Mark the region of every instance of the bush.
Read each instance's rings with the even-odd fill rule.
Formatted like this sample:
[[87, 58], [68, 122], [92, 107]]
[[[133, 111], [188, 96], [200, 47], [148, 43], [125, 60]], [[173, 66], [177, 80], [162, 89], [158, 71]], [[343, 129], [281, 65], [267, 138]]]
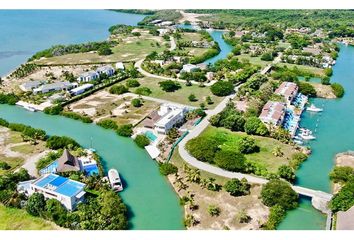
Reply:
[[14, 105], [19, 101], [19, 97], [12, 93], [8, 94], [2, 93], [0, 93], [0, 104], [5, 104]]
[[194, 102], [198, 100], [194, 94], [190, 94], [188, 97], [188, 100], [192, 102]]
[[214, 205], [209, 205], [207, 210], [210, 215], [213, 216], [219, 216], [221, 212], [221, 209], [218, 207]]
[[324, 85], [330, 85], [330, 79], [327, 75], [326, 77], [321, 78], [321, 83]]
[[159, 84], [163, 91], [169, 92], [173, 92], [181, 88], [181, 86], [177, 81], [167, 80], [165, 81], [159, 82]]
[[266, 127], [261, 120], [257, 117], [249, 117], [246, 121], [245, 126], [244, 124], [244, 129], [247, 134], [254, 135], [259, 135], [264, 136], [268, 134], [269, 133]]
[[116, 132], [117, 132], [118, 135], [126, 137], [130, 137], [133, 133], [133, 125], [129, 124], [125, 124], [127, 125], [122, 125], [118, 127]]
[[146, 96], [150, 95], [152, 92], [148, 87], [140, 87], [136, 89], [135, 92], [136, 94]]
[[142, 106], [143, 104], [142, 100], [138, 98], [134, 98], [136, 99], [132, 99], [131, 103], [134, 107], [138, 107], [137, 108]]
[[139, 135], [138, 134], [134, 140], [137, 145], [141, 148], [143, 148], [148, 145], [150, 144], [150, 142], [149, 138], [142, 134]]
[[117, 130], [118, 126], [116, 122], [114, 120], [110, 119], [102, 119], [104, 120], [99, 120], [101, 121], [97, 122], [97, 125], [102, 127], [106, 129], [110, 129]]
[[29, 214], [33, 216], [40, 216], [43, 212], [45, 209], [45, 204], [46, 206], [44, 195], [40, 193], [33, 193], [29, 198], [26, 205], [26, 209]]
[[310, 97], [316, 97], [317, 94], [315, 88], [310, 84], [306, 82], [302, 82], [300, 80], [297, 84], [299, 88], [299, 92]]
[[333, 75], [333, 71], [332, 68], [328, 68], [324, 69], [324, 71], [325, 75], [329, 77]]
[[246, 158], [240, 153], [236, 151], [230, 150], [220, 150], [215, 154], [215, 158], [214, 160], [216, 165], [226, 170], [236, 172], [243, 172], [245, 168], [245, 164]]
[[243, 136], [239, 142], [239, 144], [238, 148], [240, 152], [244, 154], [248, 154], [256, 152], [259, 152], [260, 149], [259, 146], [256, 145], [255, 140], [256, 139], [246, 136]]
[[166, 176], [172, 174], [176, 174], [178, 172], [178, 168], [174, 165], [170, 163], [163, 163], [159, 165], [159, 170], [162, 175]]
[[296, 178], [294, 170], [290, 167], [286, 165], [281, 165], [278, 169], [277, 173], [279, 176], [280, 177], [290, 182], [293, 182], [295, 179]]
[[230, 193], [231, 196], [240, 196], [247, 195], [250, 193], [250, 189], [251, 185], [249, 184], [245, 178], [241, 179], [243, 180], [236, 179], [228, 180], [224, 186], [225, 191]]
[[58, 225], [60, 226], [64, 226], [67, 222], [68, 221], [67, 216], [68, 211], [66, 209], [58, 200], [54, 199], [49, 199], [46, 201], [45, 212], [45, 218], [50, 220], [54, 222]]
[[12, 168], [11, 167], [8, 163], [4, 162], [0, 162], [0, 169], [4, 170], [8, 170]]
[[9, 126], [9, 122], [4, 119], [0, 118], [0, 126], [8, 127]]
[[345, 91], [344, 90], [343, 86], [338, 83], [333, 83], [332, 85], [331, 83], [331, 87], [334, 94], [337, 98], [339, 98], [343, 97]]
[[212, 85], [210, 89], [213, 94], [217, 96], [226, 96], [230, 94], [234, 91], [234, 87], [232, 83], [228, 81], [218, 81]]
[[120, 85], [115, 85], [110, 88], [109, 92], [112, 94], [116, 94], [118, 95], [126, 93], [129, 91], [127, 87], [123, 85], [119, 84]]
[[111, 55], [113, 53], [109, 46], [107, 45], [103, 45], [98, 49], [97, 53], [98, 51], [98, 55], [102, 56]]
[[46, 146], [51, 149], [55, 150], [63, 148], [68, 148], [75, 149], [79, 147], [80, 145], [73, 139], [69, 137], [63, 136], [54, 136], [56, 135], [49, 137], [46, 142]]
[[290, 165], [293, 169], [297, 169], [303, 161], [304, 162], [308, 157], [309, 156], [301, 152], [298, 153], [294, 153], [291, 158], [289, 166]]
[[262, 227], [263, 229], [270, 230], [275, 230], [276, 228], [285, 216], [286, 215], [286, 211], [280, 206], [278, 205], [276, 205], [270, 208], [270, 213], [267, 221]]
[[263, 186], [261, 193], [261, 197], [263, 204], [264, 204], [269, 207], [274, 207], [272, 206], [278, 205], [285, 209], [285, 210], [289, 210], [297, 207], [298, 203], [298, 194], [291, 188], [290, 184], [284, 181], [276, 179], [272, 180], [271, 180]]
[[354, 181], [352, 178], [347, 184], [343, 186], [339, 192], [334, 195], [329, 204], [330, 209], [335, 212], [340, 211], [346, 211], [354, 205], [354, 198], [351, 196], [354, 196]]
[[215, 139], [211, 139], [211, 138], [199, 136], [199, 137], [192, 139], [191, 140], [187, 142], [186, 147], [190, 154], [197, 159], [201, 161], [206, 162], [212, 163], [214, 161], [215, 153], [219, 150], [219, 146], [221, 143]]
[[274, 58], [272, 53], [271, 52], [267, 52], [263, 54], [262, 53], [261, 60], [266, 61], [273, 61]]
[[58, 115], [63, 111], [63, 107], [60, 105], [55, 105], [51, 107], [47, 107], [44, 109], [44, 113], [46, 114], [53, 115]]
[[348, 181], [353, 179], [354, 175], [354, 169], [348, 166], [336, 166], [331, 172], [329, 175], [330, 179], [335, 183], [347, 183]]
[[93, 121], [90, 117], [86, 116], [83, 116], [77, 113], [73, 112], [61, 112], [61, 114], [62, 116], [70, 118], [75, 120], [79, 120], [85, 123], [92, 123]]
[[133, 79], [129, 79], [129, 81], [128, 79], [126, 84], [128, 88], [129, 86], [129, 88], [132, 87], [133, 88], [141, 86], [140, 85], [140, 84], [137, 80]]

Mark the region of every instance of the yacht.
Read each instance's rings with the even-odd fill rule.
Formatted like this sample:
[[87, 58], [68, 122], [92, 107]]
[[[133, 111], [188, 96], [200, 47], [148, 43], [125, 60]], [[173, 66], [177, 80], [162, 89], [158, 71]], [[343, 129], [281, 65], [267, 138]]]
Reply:
[[24, 109], [34, 112], [36, 112], [36, 109], [35, 108], [31, 106], [26, 105], [22, 107], [26, 108]]
[[321, 108], [316, 107], [314, 104], [311, 104], [309, 108], [308, 106], [306, 109], [307, 111], [316, 112], [321, 112], [324, 110]]
[[113, 190], [118, 192], [123, 190], [123, 186], [118, 172], [116, 169], [110, 169], [108, 172], [108, 178], [111, 186]]
[[311, 134], [313, 133], [307, 132], [303, 132], [299, 135], [302, 139], [307, 140], [313, 140], [317, 138]]

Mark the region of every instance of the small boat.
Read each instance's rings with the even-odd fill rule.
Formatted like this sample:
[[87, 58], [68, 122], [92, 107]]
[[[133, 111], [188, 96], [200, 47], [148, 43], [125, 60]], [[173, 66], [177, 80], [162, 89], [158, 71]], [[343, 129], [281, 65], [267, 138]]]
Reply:
[[121, 191], [123, 190], [123, 186], [118, 172], [116, 169], [110, 169], [108, 172], [108, 178], [111, 186], [114, 191]]
[[299, 135], [302, 139], [307, 140], [312, 140], [316, 139], [316, 137], [309, 133], [302, 133]]
[[321, 112], [324, 110], [321, 108], [316, 107], [314, 104], [311, 104], [309, 108], [308, 106], [306, 109], [307, 111], [316, 112]]
[[299, 140], [294, 140], [295, 143], [301, 145], [303, 144], [303, 141]]
[[34, 108], [34, 107], [26, 105], [22, 107], [26, 108], [24, 109], [34, 112], [38, 111]]

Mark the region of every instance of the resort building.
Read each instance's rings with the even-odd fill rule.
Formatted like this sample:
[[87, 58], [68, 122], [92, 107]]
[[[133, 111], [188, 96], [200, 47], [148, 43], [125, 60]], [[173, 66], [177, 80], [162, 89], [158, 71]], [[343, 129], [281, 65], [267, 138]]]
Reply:
[[123, 62], [117, 62], [115, 65], [116, 69], [124, 70], [125, 68]]
[[96, 69], [96, 72], [100, 75], [105, 74], [109, 77], [113, 75], [114, 75], [115, 71], [113, 67], [110, 65], [105, 65], [107, 66], [103, 66]]
[[290, 105], [295, 97], [297, 96], [298, 92], [298, 85], [292, 82], [282, 82], [280, 86], [275, 90], [275, 94], [282, 96], [285, 98], [287, 104]]
[[58, 91], [67, 90], [71, 89], [73, 86], [73, 84], [67, 81], [63, 82], [58, 82], [49, 84], [45, 84], [33, 89], [33, 93], [35, 94], [40, 93], [46, 93], [54, 91]]
[[75, 96], [83, 93], [89, 89], [90, 89], [95, 85], [91, 84], [87, 84], [89, 83], [85, 84], [84, 84], [78, 87], [71, 89], [70, 92], [71, 95]]
[[278, 102], [268, 101], [264, 106], [261, 113], [259, 117], [261, 121], [269, 127], [272, 126], [280, 126], [283, 122], [286, 111], [286, 107], [284, 103]]
[[58, 164], [57, 169], [56, 167], [56, 172], [67, 172], [80, 171], [80, 167], [78, 159], [74, 156], [66, 149], [64, 149], [62, 156], [57, 160]]
[[28, 81], [30, 82], [26, 82], [20, 85], [19, 86], [21, 90], [26, 92], [31, 91], [35, 88], [38, 88], [42, 83], [43, 85], [43, 81]]
[[181, 71], [186, 72], [191, 72], [199, 70], [199, 67], [193, 64], [186, 64], [184, 65], [183, 66], [183, 67]]
[[95, 71], [88, 71], [90, 72], [86, 72], [80, 75], [77, 79], [79, 82], [87, 82], [91, 81], [96, 80], [99, 78], [99, 74]]
[[34, 193], [39, 193], [43, 194], [46, 199], [55, 199], [62, 203], [66, 209], [71, 211], [75, 209], [78, 203], [84, 202], [84, 196], [86, 192], [84, 190], [85, 184], [54, 174], [46, 174], [36, 180], [32, 180], [18, 183], [17, 188], [18, 192], [23, 193], [28, 196], [30, 196]]
[[161, 118], [155, 123], [155, 130], [159, 133], [165, 134], [172, 128], [178, 124], [183, 122], [185, 114], [188, 110], [187, 108], [168, 104], [162, 104], [158, 113], [158, 114]]

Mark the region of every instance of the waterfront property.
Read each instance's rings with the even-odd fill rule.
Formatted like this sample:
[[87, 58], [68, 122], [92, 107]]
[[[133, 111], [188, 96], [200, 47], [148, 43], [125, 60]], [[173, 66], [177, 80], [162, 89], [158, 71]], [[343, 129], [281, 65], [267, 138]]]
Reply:
[[264, 106], [261, 113], [259, 117], [262, 122], [266, 124], [267, 127], [276, 126], [280, 126], [283, 122], [285, 114], [286, 107], [284, 103], [271, 101], [268, 101]]
[[188, 110], [186, 107], [182, 107], [170, 104], [162, 104], [159, 111], [158, 110], [158, 114], [161, 118], [155, 123], [155, 130], [160, 133], [165, 134], [172, 128], [178, 124], [183, 122], [184, 118], [185, 115]]
[[297, 94], [298, 92], [298, 88], [297, 84], [296, 84], [292, 82], [282, 82], [280, 86], [275, 90], [275, 94], [283, 96], [285, 99], [287, 104], [290, 105], [293, 100]]
[[83, 93], [89, 89], [93, 88], [94, 85], [92, 84], [87, 84], [89, 83], [85, 84], [84, 84], [78, 87], [74, 88], [70, 90], [70, 94], [75, 96]]
[[65, 82], [58, 82], [47, 84], [45, 84], [33, 89], [33, 93], [35, 94], [42, 93], [46, 93], [54, 91], [59, 91], [72, 89], [71, 88], [75, 85], [67, 81], [63, 81]]
[[84, 190], [85, 184], [54, 174], [47, 174], [37, 179], [18, 183], [17, 190], [21, 193], [23, 193], [30, 197], [34, 193], [42, 193], [46, 199], [55, 199], [61, 202], [67, 209], [71, 211], [75, 209], [79, 203], [83, 202], [85, 198], [85, 192]]
[[33, 90], [34, 88], [38, 88], [43, 82], [44, 81], [29, 81], [27, 82], [26, 82], [20, 85], [19, 86], [22, 91], [29, 92]]
[[78, 82], [88, 82], [96, 80], [99, 78], [99, 74], [95, 71], [88, 71], [90, 72], [86, 72], [80, 75], [77, 79]]

